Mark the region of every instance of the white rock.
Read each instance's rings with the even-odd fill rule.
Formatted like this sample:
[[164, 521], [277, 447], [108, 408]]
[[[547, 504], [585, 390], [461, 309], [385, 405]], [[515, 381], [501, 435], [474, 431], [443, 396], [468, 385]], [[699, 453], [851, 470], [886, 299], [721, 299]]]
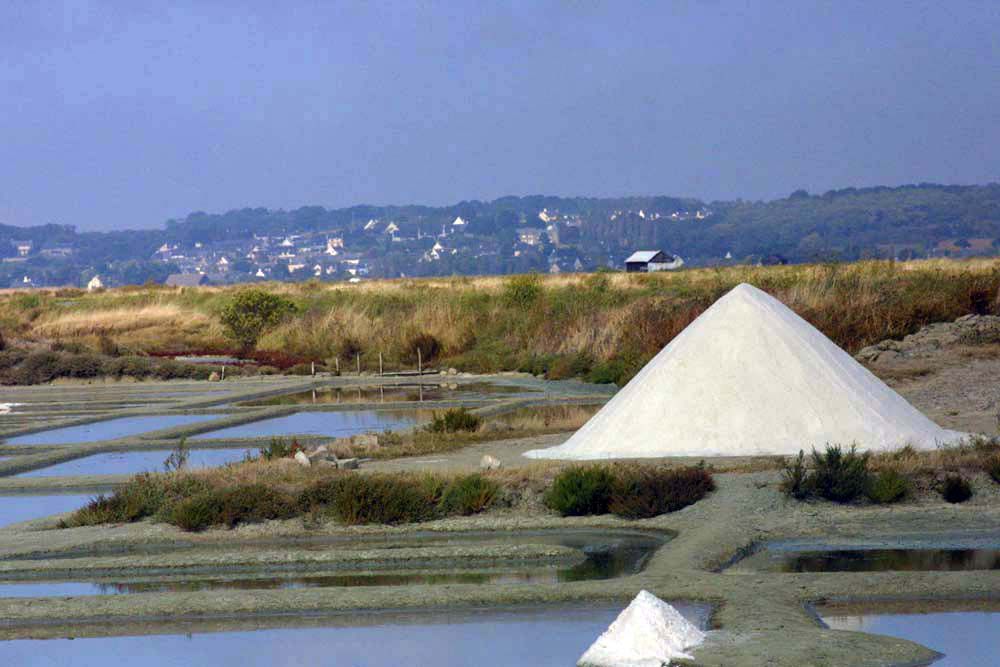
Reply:
[[787, 455], [832, 443], [857, 444], [860, 450], [888, 450], [908, 444], [924, 450], [962, 439], [965, 434], [942, 429], [780, 301], [745, 283], [727, 293], [675, 338], [569, 440], [560, 446], [525, 453], [528, 458], [577, 459], [638, 458], [672, 456], [722, 456]]
[[485, 470], [500, 470], [503, 466], [502, 462], [497, 458], [491, 455], [487, 454], [482, 457], [479, 468]]
[[582, 667], [661, 667], [676, 658], [692, 659], [686, 651], [699, 645], [705, 640], [705, 634], [681, 615], [675, 608], [643, 589], [636, 597], [583, 655], [577, 664]]
[[294, 456], [294, 460], [304, 467], [308, 467], [312, 464], [309, 458], [303, 451], [297, 451]]

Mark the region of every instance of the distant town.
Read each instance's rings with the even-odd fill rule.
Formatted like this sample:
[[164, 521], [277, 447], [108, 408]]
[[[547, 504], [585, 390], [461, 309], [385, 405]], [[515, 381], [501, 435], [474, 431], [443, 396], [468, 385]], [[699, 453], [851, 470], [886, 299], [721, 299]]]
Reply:
[[801, 190], [774, 202], [713, 202], [671, 197], [637, 197], [616, 199], [511, 197], [488, 202], [465, 202], [449, 207], [357, 207], [346, 209], [305, 207], [291, 211], [243, 209], [220, 214], [194, 213], [181, 220], [168, 220], [163, 229], [80, 233], [73, 225], [0, 226], [0, 287], [86, 287], [92, 289], [150, 282], [179, 286], [268, 281], [362, 281], [367, 279], [452, 275], [589, 272], [602, 269], [652, 271], [697, 266], [851, 260], [870, 257], [899, 259], [996, 255], [1000, 249], [1000, 186], [951, 186], [923, 185], [894, 188], [847, 189], [813, 196]]

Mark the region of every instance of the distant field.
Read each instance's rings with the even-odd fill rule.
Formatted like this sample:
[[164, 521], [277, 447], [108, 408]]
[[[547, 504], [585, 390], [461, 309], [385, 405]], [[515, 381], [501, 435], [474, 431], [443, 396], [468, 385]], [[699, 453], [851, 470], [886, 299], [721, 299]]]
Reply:
[[[608, 273], [373, 281], [359, 284], [271, 283], [261, 287], [290, 297], [298, 306], [298, 314], [260, 341], [260, 349], [331, 365], [338, 356], [353, 366], [358, 353], [365, 368], [377, 368], [379, 352], [388, 367], [415, 365], [415, 339], [432, 339], [438, 350], [434, 363], [472, 371], [528, 370], [556, 377], [582, 376], [599, 381], [619, 381], [628, 377], [716, 299], [740, 282], [748, 282], [772, 293], [850, 352], [889, 337], [900, 337], [934, 321], [951, 320], [968, 313], [1000, 313], [1000, 259], [960, 261], [940, 260], [899, 263], [876, 261], [843, 264], [699, 269], [657, 274]], [[98, 350], [103, 336], [127, 351], [145, 353], [190, 351], [224, 353], [233, 351], [216, 317], [219, 310], [239, 287], [180, 288], [130, 287], [90, 294], [76, 289], [0, 292], [0, 328], [8, 344], [70, 344]]]

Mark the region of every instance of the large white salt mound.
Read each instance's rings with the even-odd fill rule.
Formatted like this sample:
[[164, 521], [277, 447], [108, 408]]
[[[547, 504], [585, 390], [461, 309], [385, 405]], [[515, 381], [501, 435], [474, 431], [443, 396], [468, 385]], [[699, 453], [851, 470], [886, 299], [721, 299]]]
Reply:
[[643, 589], [577, 662], [578, 666], [597, 667], [661, 667], [675, 658], [692, 659], [685, 651], [701, 644], [706, 635], [681, 615], [675, 608]]
[[856, 444], [863, 450], [885, 450], [908, 444], [923, 449], [957, 441], [965, 435], [937, 426], [811, 325], [772, 296], [743, 283], [722, 297], [664, 348], [636, 376], [562, 446], [526, 452], [529, 458], [586, 459], [702, 456], [786, 455], [831, 443]]

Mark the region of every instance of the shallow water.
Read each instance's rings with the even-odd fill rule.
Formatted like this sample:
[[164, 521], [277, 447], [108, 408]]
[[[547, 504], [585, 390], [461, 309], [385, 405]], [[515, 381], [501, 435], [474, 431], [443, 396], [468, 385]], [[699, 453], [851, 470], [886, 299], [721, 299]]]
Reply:
[[316, 435], [334, 437], [344, 437], [369, 432], [377, 432], [411, 427], [421, 422], [431, 420], [433, 411], [421, 410], [356, 410], [335, 412], [300, 412], [285, 416], [263, 420], [200, 434], [191, 439], [264, 437], [271, 436], [304, 435]]
[[16, 495], [0, 496], [0, 527], [47, 516], [74, 510], [82, 506], [99, 492], [95, 492], [83, 494], [78, 493], [35, 495], [20, 494]]
[[458, 385], [454, 388], [425, 383], [409, 385], [383, 385], [348, 388], [332, 387], [316, 389], [243, 402], [239, 405], [252, 406], [347, 404], [367, 403], [440, 401], [484, 398], [499, 394], [536, 393], [536, 390], [520, 387], [487, 383], [474, 383]]
[[997, 655], [997, 632], [1000, 627], [1000, 611], [958, 611], [921, 614], [871, 614], [852, 616], [824, 616], [823, 620], [832, 628], [893, 636], [914, 641], [942, 653], [946, 656], [933, 663], [933, 667], [993, 667], [998, 664]]
[[[666, 541], [663, 537], [639, 533], [611, 534], [580, 530], [576, 531], [529, 531], [510, 533], [476, 534], [446, 537], [427, 535], [381, 540], [372, 540], [356, 537], [340, 544], [355, 549], [378, 549], [463, 544], [556, 544], [581, 549], [586, 556], [586, 561], [568, 566], [536, 565], [512, 566], [499, 569], [464, 569], [457, 567], [445, 571], [399, 570], [388, 572], [371, 571], [330, 574], [306, 573], [264, 576], [252, 574], [241, 576], [174, 575], [124, 579], [108, 577], [87, 581], [0, 581], [0, 597], [32, 597], [117, 594], [224, 589], [269, 589], [315, 587], [348, 587], [457, 584], [494, 584], [507, 585], [553, 583], [608, 579], [640, 573], [652, 555]], [[336, 549], [336, 543], [320, 542], [300, 547], [312, 550]]]
[[[416, 667], [570, 667], [615, 618], [624, 605], [584, 603], [573, 607], [556, 607], [513, 610], [464, 610], [451, 612], [385, 616], [376, 613], [353, 619], [366, 625], [337, 626], [338, 619], [331, 618], [328, 626], [267, 629], [249, 631], [120, 637], [43, 640], [23, 640], [0, 642], [0, 664], [32, 666], [66, 664], [105, 667], [109, 664], [140, 665], [144, 667], [187, 667], [192, 664], [253, 666], [334, 665], [349, 667], [382, 667], [409, 665]], [[709, 609], [706, 605], [675, 604], [679, 611], [702, 628], [706, 625]]]
[[82, 443], [116, 439], [162, 429], [192, 424], [217, 418], [220, 415], [162, 415], [158, 416], [144, 416], [126, 417], [76, 426], [62, 428], [6, 439], [6, 444], [17, 445]]
[[765, 551], [748, 558], [740, 568], [784, 572], [872, 572], [895, 571], [975, 571], [1000, 569], [1000, 549], [975, 548], [951, 549], [914, 548], [910, 549], [870, 549], [811, 551]]
[[[37, 477], [60, 476], [135, 474], [142, 472], [161, 472], [165, 470], [164, 463], [173, 450], [149, 450], [147, 451], [109, 452], [89, 456], [18, 474], [17, 477]], [[221, 466], [226, 463], [244, 460], [247, 448], [189, 450], [188, 468]]]

